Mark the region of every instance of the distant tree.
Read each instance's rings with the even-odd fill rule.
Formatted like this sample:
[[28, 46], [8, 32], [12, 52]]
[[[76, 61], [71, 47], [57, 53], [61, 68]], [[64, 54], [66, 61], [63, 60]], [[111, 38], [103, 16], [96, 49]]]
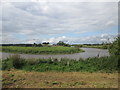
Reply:
[[40, 43], [37, 45], [40, 47], [43, 45]]
[[63, 41], [59, 41], [57, 44], [57, 45], [62, 46], [66, 45], [65, 44]]
[[48, 42], [44, 42], [41, 44], [46, 45], [51, 44]]
[[32, 45], [35, 47], [38, 45], [35, 43]]
[[57, 45], [62, 46], [70, 46], [70, 45], [63, 42], [64, 41], [59, 41], [57, 44]]

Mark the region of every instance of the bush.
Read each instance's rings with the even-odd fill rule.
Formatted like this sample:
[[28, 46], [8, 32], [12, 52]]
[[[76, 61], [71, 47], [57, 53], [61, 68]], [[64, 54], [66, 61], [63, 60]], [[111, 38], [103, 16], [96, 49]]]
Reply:
[[14, 68], [19, 69], [23, 67], [21, 66], [24, 66], [26, 62], [23, 58], [20, 58], [20, 55], [16, 55], [18, 54], [11, 56], [10, 58], [12, 59], [13, 65]]
[[20, 55], [14, 55], [10, 56], [10, 58], [8, 58], [2, 61], [2, 70], [7, 70], [12, 68], [21, 69], [26, 63], [25, 59], [21, 58], [20, 59]]
[[13, 68], [13, 64], [11, 59], [10, 58], [6, 58], [8, 59], [2, 60], [2, 70], [8, 70], [12, 68]]
[[112, 43], [114, 44], [111, 44], [109, 48], [109, 52], [113, 55], [120, 55], [120, 46], [119, 48], [120, 42], [120, 37], [116, 38], [116, 40]]

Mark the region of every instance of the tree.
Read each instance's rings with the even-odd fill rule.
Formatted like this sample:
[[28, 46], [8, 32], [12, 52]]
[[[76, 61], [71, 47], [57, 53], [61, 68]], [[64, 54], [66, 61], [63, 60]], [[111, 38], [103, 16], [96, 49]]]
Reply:
[[57, 45], [62, 46], [70, 46], [70, 45], [63, 42], [64, 41], [59, 41], [57, 44]]
[[46, 45], [51, 44], [48, 42], [44, 42], [41, 44]]
[[63, 41], [59, 41], [57, 44], [57, 45], [62, 46], [66, 45], [65, 44]]
[[111, 44], [109, 48], [109, 52], [114, 55], [120, 55], [120, 46], [119, 48], [120, 42], [120, 37], [117, 37], [119, 38], [115, 38], [117, 39]]
[[35, 43], [32, 45], [35, 47], [38, 45]]
[[40, 47], [43, 45], [40, 43], [37, 45]]

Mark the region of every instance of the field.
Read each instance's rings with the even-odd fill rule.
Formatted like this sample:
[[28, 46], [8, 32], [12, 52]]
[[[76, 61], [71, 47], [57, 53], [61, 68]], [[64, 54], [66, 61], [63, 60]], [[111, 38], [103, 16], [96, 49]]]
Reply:
[[7, 70], [3, 71], [3, 88], [117, 88], [118, 86], [118, 74], [116, 73], [104, 73], [96, 72], [98, 73], [81, 72], [32, 72], [20, 70], [12, 69], [8, 71]]
[[69, 54], [81, 52], [85, 52], [83, 50], [75, 47], [67, 47], [61, 46], [47, 47], [28, 47], [14, 46], [3, 46], [1, 47], [3, 52], [10, 52], [19, 53], [34, 54]]

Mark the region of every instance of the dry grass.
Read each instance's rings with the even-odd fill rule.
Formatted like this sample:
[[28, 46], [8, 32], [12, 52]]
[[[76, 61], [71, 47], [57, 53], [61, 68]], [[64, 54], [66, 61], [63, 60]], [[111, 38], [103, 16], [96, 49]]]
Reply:
[[96, 73], [80, 72], [30, 72], [19, 70], [13, 70], [15, 69], [8, 71], [3, 71], [3, 88], [117, 88], [118, 86], [118, 73]]

